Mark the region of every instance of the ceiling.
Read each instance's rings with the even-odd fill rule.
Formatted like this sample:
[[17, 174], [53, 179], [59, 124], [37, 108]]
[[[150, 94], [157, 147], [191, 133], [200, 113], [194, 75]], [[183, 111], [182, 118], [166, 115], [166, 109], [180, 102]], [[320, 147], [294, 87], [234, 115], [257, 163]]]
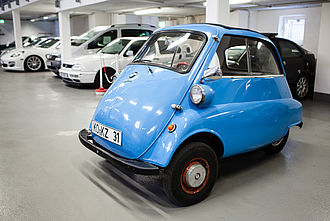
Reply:
[[[119, 13], [126, 14], [132, 14], [137, 10], [148, 9], [158, 7], [162, 8], [161, 12], [157, 12], [156, 14], [148, 14], [163, 17], [169, 16], [174, 17], [182, 17], [190, 15], [200, 15], [205, 14], [205, 8], [203, 5], [204, 0], [151, 0], [109, 0], [107, 1], [90, 5], [73, 9], [72, 12], [75, 14], [89, 14], [93, 12]], [[329, 0], [251, 0], [251, 2], [245, 4], [231, 5], [231, 10], [243, 9], [256, 10], [278, 9], [285, 8], [308, 7], [316, 6], [323, 2], [329, 2]], [[44, 16], [56, 13], [55, 0], [40, 0], [21, 8], [21, 18], [27, 20]], [[1, 14], [0, 17], [7, 19], [11, 19], [11, 12], [6, 12], [8, 13]]]

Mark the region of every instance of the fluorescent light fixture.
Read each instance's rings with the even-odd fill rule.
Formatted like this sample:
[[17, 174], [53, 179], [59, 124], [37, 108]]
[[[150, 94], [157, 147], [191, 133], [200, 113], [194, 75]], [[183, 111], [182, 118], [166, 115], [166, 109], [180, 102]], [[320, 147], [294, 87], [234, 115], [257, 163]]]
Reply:
[[35, 22], [36, 20], [35, 19], [31, 19], [30, 22]]
[[238, 4], [242, 4], [251, 2], [251, 0], [229, 0], [229, 4], [233, 5]]
[[152, 14], [161, 12], [163, 10], [160, 8], [149, 8], [151, 9], [139, 10], [134, 12], [134, 14], [139, 15]]
[[[229, 4], [232, 5], [239, 4], [243, 4], [251, 2], [253, 0], [229, 0]], [[203, 2], [203, 6], [206, 7], [207, 6], [207, 2]]]
[[43, 19], [46, 20], [50, 17], [47, 16], [44, 16]]

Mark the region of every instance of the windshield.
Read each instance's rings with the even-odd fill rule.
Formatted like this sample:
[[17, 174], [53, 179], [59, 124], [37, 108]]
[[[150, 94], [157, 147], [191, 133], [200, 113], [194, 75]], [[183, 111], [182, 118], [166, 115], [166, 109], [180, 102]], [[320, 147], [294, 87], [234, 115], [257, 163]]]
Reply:
[[41, 44], [37, 46], [39, 47], [42, 48], [49, 48], [59, 41], [59, 39], [48, 39], [46, 40]]
[[117, 39], [109, 44], [101, 50], [101, 53], [108, 54], [117, 54], [121, 53], [121, 52], [127, 45], [130, 41], [131, 40], [125, 39]]
[[99, 26], [101, 27], [96, 27], [85, 33], [76, 38], [77, 39], [72, 40], [71, 45], [74, 46], [79, 46], [85, 42], [92, 38], [100, 32], [105, 30], [109, 27], [105, 26]]
[[195, 59], [198, 55], [205, 41], [205, 37], [200, 34], [196, 34], [188, 32], [182, 32], [177, 31], [173, 32], [166, 32], [158, 33], [153, 36], [148, 43], [132, 62], [137, 63], [147, 63], [151, 65], [156, 65], [166, 67], [174, 70], [178, 72], [184, 73], [188, 71], [192, 65]]

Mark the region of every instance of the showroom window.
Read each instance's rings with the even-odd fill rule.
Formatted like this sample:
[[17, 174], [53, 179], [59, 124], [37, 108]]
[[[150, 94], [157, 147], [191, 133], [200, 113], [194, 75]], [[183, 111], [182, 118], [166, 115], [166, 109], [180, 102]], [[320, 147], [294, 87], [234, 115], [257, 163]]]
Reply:
[[[237, 36], [224, 36], [222, 39], [218, 49], [217, 54], [211, 63], [212, 65], [220, 62], [223, 75], [227, 76], [258, 75], [267, 75], [282, 74], [278, 66], [278, 62], [272, 51], [270, 46], [265, 42], [253, 39]], [[218, 56], [219, 62], [215, 62], [216, 57]]]
[[299, 45], [303, 45], [304, 36], [305, 22], [305, 16], [303, 15], [290, 15], [288, 16], [280, 16], [279, 20], [278, 35], [280, 37], [292, 40], [293, 41]]

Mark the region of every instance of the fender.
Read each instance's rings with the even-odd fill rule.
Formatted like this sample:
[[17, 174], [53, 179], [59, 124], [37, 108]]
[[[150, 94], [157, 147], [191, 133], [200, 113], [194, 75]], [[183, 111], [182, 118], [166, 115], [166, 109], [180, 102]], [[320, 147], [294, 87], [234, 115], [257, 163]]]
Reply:
[[[171, 133], [167, 130], [164, 130], [162, 134], [148, 151], [139, 158], [141, 160], [162, 167], [166, 167], [169, 163], [172, 157], [177, 150], [183, 142], [192, 136], [199, 133], [209, 133], [215, 135], [220, 141], [224, 145], [222, 141], [221, 135], [214, 130], [204, 127], [205, 122], [201, 121], [200, 113], [196, 111], [189, 109], [185, 110], [187, 111], [177, 112], [176, 113], [169, 124], [173, 124], [177, 125], [176, 130]], [[223, 151], [220, 150], [221, 146], [219, 146], [219, 151]]]

